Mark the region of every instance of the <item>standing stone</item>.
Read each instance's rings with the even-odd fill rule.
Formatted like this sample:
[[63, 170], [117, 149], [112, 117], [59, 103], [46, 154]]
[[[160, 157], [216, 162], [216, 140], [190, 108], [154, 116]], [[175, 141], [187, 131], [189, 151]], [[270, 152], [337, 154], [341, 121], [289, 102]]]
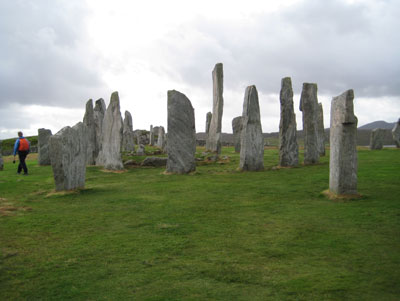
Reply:
[[93, 103], [92, 99], [89, 99], [86, 104], [86, 109], [85, 114], [83, 120], [83, 124], [87, 127], [86, 131], [87, 135], [86, 140], [87, 138], [87, 164], [90, 165], [95, 165], [96, 149], [96, 127], [94, 119], [94, 112]]
[[330, 168], [329, 187], [330, 191], [338, 195], [345, 194], [357, 194], [357, 151], [356, 147], [357, 125], [358, 120], [354, 113], [354, 109], [353, 104], [354, 94], [353, 90], [349, 90], [338, 96], [333, 98], [331, 105], [330, 139]]
[[49, 145], [49, 139], [52, 135], [52, 134], [51, 130], [42, 128], [41, 128], [39, 129], [38, 130], [38, 164], [42, 166], [49, 165], [51, 164], [50, 160]]
[[317, 95], [317, 84], [311, 83], [303, 83], [303, 87], [300, 102], [300, 110], [303, 114], [303, 123], [304, 145], [304, 164], [314, 164], [319, 162], [318, 136], [317, 123], [318, 102]]
[[184, 94], [174, 90], [170, 90], [168, 93], [168, 139], [167, 148], [168, 158], [166, 171], [170, 173], [176, 173], [181, 174], [195, 171], [196, 167], [195, 162], [196, 140], [195, 123], [194, 110], [190, 101]]
[[85, 183], [87, 147], [86, 132], [86, 128], [81, 121], [72, 128], [68, 126], [63, 128], [57, 133], [49, 138], [49, 146], [52, 168], [56, 187], [56, 191], [77, 189], [78, 188], [84, 188]]
[[238, 117], [233, 118], [232, 122], [233, 138], [233, 139], [235, 150], [236, 153], [240, 153], [241, 144], [241, 140], [242, 122], [242, 116], [238, 116]]
[[370, 149], [373, 150], [379, 150], [383, 148], [383, 143], [385, 132], [385, 130], [380, 128], [377, 128], [371, 131], [370, 142]]
[[319, 155], [321, 156], [325, 156], [325, 133], [323, 115], [323, 108], [322, 103], [318, 103], [317, 112], [317, 121], [318, 141], [318, 147]]
[[111, 96], [110, 103], [106, 111], [103, 122], [102, 131], [102, 148], [99, 154], [98, 160], [100, 165], [104, 166], [105, 169], [112, 170], [123, 170], [123, 165], [121, 155], [122, 140], [123, 126], [123, 122], [122, 117], [120, 111], [120, 103], [119, 99], [118, 92], [113, 92]]
[[280, 114], [279, 137], [279, 165], [287, 167], [298, 166], [298, 158], [299, 156], [297, 138], [297, 130], [296, 117], [294, 112], [293, 99], [293, 93], [291, 79], [290, 77], [286, 77], [281, 80], [280, 103]]
[[392, 130], [392, 134], [393, 140], [394, 140], [397, 147], [398, 148], [400, 148], [400, 117], [398, 121], [399, 122], [397, 122]]
[[122, 149], [125, 151], [135, 151], [135, 143], [134, 145], [135, 136], [133, 132], [133, 128], [132, 117], [129, 111], [125, 111], [125, 116], [123, 128], [123, 136]]
[[101, 98], [95, 102], [94, 113], [94, 121], [95, 127], [96, 141], [94, 153], [95, 165], [100, 165], [98, 161], [98, 156], [102, 147], [101, 145], [102, 141], [102, 128], [104, 117], [106, 110], [106, 106], [104, 100]]
[[256, 87], [253, 85], [246, 88], [243, 107], [241, 141], [240, 160], [239, 169], [245, 171], [259, 171], [264, 169], [263, 159], [264, 155], [264, 140], [262, 132], [258, 94]]
[[138, 148], [136, 152], [136, 155], [141, 156], [145, 155], [145, 146], [143, 144], [139, 144]]
[[150, 127], [150, 139], [149, 144], [152, 146], [154, 146], [155, 142], [155, 138], [153, 126], [152, 124]]
[[0, 170], [3, 170], [4, 166], [4, 164], [2, 156], [2, 140], [0, 140]]
[[163, 126], [160, 126], [158, 132], [158, 134], [157, 147], [163, 150], [164, 150], [165, 146], [165, 130]]
[[217, 63], [212, 73], [213, 83], [213, 109], [211, 121], [207, 138], [206, 143], [206, 150], [219, 154], [220, 154], [221, 150], [221, 130], [222, 126], [223, 104], [223, 67], [222, 63]]
[[210, 112], [208, 112], [206, 116], [206, 122], [205, 133], [208, 135], [210, 127], [212, 117], [212, 113]]

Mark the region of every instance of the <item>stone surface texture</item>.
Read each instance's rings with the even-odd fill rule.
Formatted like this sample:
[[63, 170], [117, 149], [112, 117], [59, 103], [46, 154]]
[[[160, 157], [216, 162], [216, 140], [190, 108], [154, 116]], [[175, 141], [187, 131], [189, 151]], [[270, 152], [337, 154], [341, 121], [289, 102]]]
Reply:
[[135, 151], [135, 144], [134, 142], [136, 137], [135, 136], [133, 129], [132, 117], [129, 111], [125, 111], [125, 115], [123, 127], [123, 138], [122, 147], [123, 151], [127, 151], [132, 152], [130, 151]]
[[264, 140], [262, 132], [258, 94], [256, 87], [253, 85], [246, 88], [243, 107], [242, 122], [241, 143], [240, 158], [239, 169], [243, 171], [259, 171], [264, 169], [263, 156], [264, 158]]
[[379, 150], [383, 148], [383, 143], [385, 132], [385, 130], [380, 128], [377, 128], [371, 131], [370, 142], [370, 149], [373, 150]]
[[318, 103], [317, 112], [317, 122], [318, 142], [318, 147], [319, 155], [321, 156], [325, 156], [325, 140], [326, 140], [325, 136], [324, 121], [323, 112], [323, 108], [322, 103]]
[[206, 120], [205, 133], [208, 134], [209, 132], [211, 121], [212, 117], [212, 113], [210, 112], [209, 111], [206, 115]]
[[105, 169], [112, 170], [123, 170], [123, 165], [121, 155], [122, 140], [123, 128], [123, 122], [120, 110], [120, 103], [119, 99], [118, 92], [113, 92], [111, 96], [110, 103], [106, 111], [103, 122], [102, 131], [102, 148], [99, 154], [98, 159], [99, 165], [104, 166]]
[[93, 103], [92, 99], [89, 99], [86, 104], [86, 108], [85, 113], [83, 120], [83, 124], [86, 126], [87, 142], [87, 164], [90, 165], [95, 165], [95, 161], [97, 153], [97, 146], [96, 127], [94, 119], [94, 112]]
[[223, 104], [224, 106], [223, 97], [223, 64], [221, 63], [216, 64], [212, 73], [213, 85], [213, 108], [211, 121], [207, 138], [206, 143], [206, 150], [219, 154], [220, 154], [221, 150], [221, 132], [222, 126]]
[[317, 84], [311, 83], [303, 83], [303, 87], [300, 100], [300, 111], [302, 111], [304, 143], [304, 164], [314, 164], [319, 162], [318, 133], [317, 119], [318, 107], [317, 88]]
[[141, 156], [145, 155], [145, 146], [143, 144], [139, 144], [138, 149], [137, 147], [136, 155]]
[[149, 144], [152, 146], [154, 146], [155, 142], [155, 135], [153, 127], [153, 124], [152, 126], [151, 124], [150, 129], [149, 136], [150, 134], [149, 140]]
[[184, 94], [174, 90], [170, 90], [168, 93], [168, 139], [167, 148], [168, 158], [166, 172], [182, 174], [195, 171], [196, 167], [195, 162], [196, 140], [195, 123], [194, 110], [190, 101]]
[[49, 139], [52, 135], [52, 134], [51, 130], [42, 128], [41, 128], [39, 129], [38, 130], [38, 164], [42, 166], [50, 165], [51, 164], [50, 160], [49, 145]]
[[147, 166], [160, 167], [164, 167], [168, 164], [167, 163], [168, 158], [162, 157], [146, 157], [142, 163], [141, 162], [141, 166]]
[[94, 119], [96, 138], [96, 146], [94, 152], [94, 154], [95, 164], [98, 165], [98, 156], [101, 149], [102, 137], [102, 128], [104, 117], [106, 110], [106, 106], [104, 101], [101, 97], [100, 99], [96, 100], [94, 110]]
[[241, 144], [241, 140], [242, 122], [242, 116], [238, 116], [238, 117], [233, 118], [232, 123], [233, 137], [233, 141], [236, 153], [240, 153]]
[[395, 142], [397, 148], [400, 148], [400, 120], [399, 118], [398, 122], [397, 122], [392, 130], [392, 135], [393, 139]]
[[331, 105], [330, 138], [330, 159], [329, 190], [334, 193], [340, 195], [348, 195], [357, 194], [357, 151], [356, 147], [357, 125], [358, 120], [354, 113], [354, 108], [353, 104], [354, 94], [353, 90], [349, 90], [338, 96], [333, 98]]
[[49, 138], [49, 147], [51, 160], [51, 164], [55, 181], [56, 191], [69, 190], [80, 188], [84, 188], [85, 184], [87, 147], [86, 132], [86, 128], [81, 121], [72, 128], [68, 126], [63, 128], [57, 133]]
[[297, 131], [296, 116], [294, 112], [293, 99], [293, 93], [291, 79], [290, 77], [286, 77], [281, 80], [280, 101], [280, 113], [279, 136], [279, 166], [290, 167], [297, 166], [299, 159], [299, 155], [297, 139]]
[[163, 126], [160, 126], [158, 130], [158, 137], [156, 146], [162, 150], [164, 151], [166, 144], [165, 134], [165, 130]]

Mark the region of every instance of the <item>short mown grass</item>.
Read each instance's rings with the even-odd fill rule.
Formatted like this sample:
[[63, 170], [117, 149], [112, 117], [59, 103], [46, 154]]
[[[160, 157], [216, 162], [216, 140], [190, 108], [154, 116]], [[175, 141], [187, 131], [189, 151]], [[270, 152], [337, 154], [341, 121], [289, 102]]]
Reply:
[[[359, 150], [359, 191], [363, 198], [354, 201], [332, 202], [321, 193], [328, 188], [329, 168], [328, 157], [323, 157], [320, 164], [289, 169], [277, 169], [278, 153], [277, 148], [266, 148], [265, 153], [265, 172], [238, 172], [239, 155], [234, 153], [232, 148], [223, 148], [224, 161], [200, 163], [196, 172], [189, 175], [164, 175], [164, 168], [148, 168], [133, 166], [123, 173], [107, 173], [96, 167], [87, 167], [86, 186], [84, 190], [63, 193], [55, 193], [51, 166], [38, 166], [35, 156], [28, 157], [29, 176], [18, 176], [10, 158], [5, 159], [5, 169], [0, 172], [0, 300], [207, 300], [400, 300], [400, 150], [386, 149], [379, 151]], [[198, 157], [204, 151], [198, 148]]]

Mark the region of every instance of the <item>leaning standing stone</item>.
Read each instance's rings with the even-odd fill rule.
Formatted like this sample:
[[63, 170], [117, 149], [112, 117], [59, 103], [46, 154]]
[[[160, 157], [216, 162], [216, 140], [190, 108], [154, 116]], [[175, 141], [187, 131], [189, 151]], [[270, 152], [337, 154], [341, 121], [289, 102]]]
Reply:
[[317, 123], [318, 98], [317, 100], [317, 84], [309, 83], [303, 83], [303, 87], [300, 102], [300, 110], [303, 114], [303, 123], [304, 145], [304, 164], [311, 164], [318, 163], [319, 161], [318, 136]]
[[263, 159], [264, 155], [264, 142], [261, 125], [259, 104], [258, 97], [258, 93], [255, 85], [246, 87], [244, 102], [243, 106], [242, 123], [241, 144], [239, 169], [245, 171], [259, 171], [264, 169]]
[[293, 101], [293, 93], [291, 79], [290, 77], [286, 77], [281, 80], [280, 103], [280, 110], [279, 141], [279, 165], [287, 167], [296, 166], [298, 165], [298, 155], [297, 130], [296, 117], [294, 112]]
[[358, 120], [354, 113], [354, 109], [353, 104], [354, 94], [353, 90], [348, 90], [341, 95], [333, 98], [331, 105], [330, 141], [330, 166], [329, 187], [330, 191], [338, 195], [347, 194], [357, 194], [357, 151], [356, 147], [357, 125]]
[[399, 118], [398, 122], [397, 122], [392, 130], [392, 134], [393, 140], [394, 140], [397, 147], [398, 148], [400, 148], [400, 120]]
[[56, 187], [56, 191], [77, 189], [78, 188], [84, 188], [85, 184], [86, 164], [86, 156], [87, 154], [86, 149], [87, 145], [86, 136], [86, 128], [81, 121], [72, 128], [68, 126], [63, 128], [57, 133], [49, 138], [49, 146], [52, 168]]
[[123, 122], [122, 117], [120, 111], [120, 103], [119, 99], [118, 92], [113, 92], [111, 96], [110, 103], [105, 114], [103, 123], [102, 136], [102, 148], [99, 154], [99, 162], [105, 169], [112, 170], [123, 170], [123, 165], [121, 155], [122, 138], [123, 128]]
[[49, 145], [49, 139], [52, 135], [52, 134], [51, 130], [42, 128], [41, 128], [39, 129], [38, 130], [38, 164], [42, 166], [49, 165], [51, 164], [50, 160]]
[[233, 118], [232, 122], [233, 138], [235, 150], [236, 153], [240, 153], [241, 141], [242, 122], [242, 116], [238, 116], [238, 117]]
[[221, 150], [221, 130], [222, 126], [223, 104], [223, 67], [222, 63], [217, 63], [212, 73], [213, 83], [213, 109], [211, 121], [209, 130], [206, 142], [206, 150], [219, 154], [220, 154]]
[[317, 112], [317, 121], [318, 141], [318, 147], [319, 155], [321, 156], [325, 156], [325, 133], [323, 115], [323, 108], [322, 103], [318, 103]]
[[195, 159], [196, 144], [195, 125], [194, 110], [190, 101], [184, 94], [174, 90], [170, 90], [168, 93], [168, 139], [167, 148], [168, 158], [166, 171], [170, 173], [176, 173], [180, 174], [192, 172], [196, 170]]
[[94, 121], [95, 127], [96, 141], [94, 153], [94, 157], [96, 165], [99, 165], [98, 158], [99, 152], [100, 154], [102, 139], [102, 128], [104, 117], [106, 110], [106, 106], [104, 100], [101, 98], [95, 102], [94, 113]]
[[380, 128], [377, 128], [371, 131], [370, 142], [370, 149], [373, 150], [379, 150], [383, 148], [383, 142], [384, 138], [385, 130]]
[[133, 132], [133, 128], [132, 117], [129, 111], [125, 111], [125, 116], [123, 128], [123, 139], [122, 148], [124, 151], [128, 151], [130, 152], [135, 151], [135, 143], [134, 145], [135, 136]]
[[96, 127], [94, 119], [94, 112], [93, 103], [92, 99], [89, 99], [86, 104], [86, 109], [85, 114], [83, 119], [83, 123], [86, 127], [87, 138], [87, 164], [90, 165], [95, 165], [96, 149]]

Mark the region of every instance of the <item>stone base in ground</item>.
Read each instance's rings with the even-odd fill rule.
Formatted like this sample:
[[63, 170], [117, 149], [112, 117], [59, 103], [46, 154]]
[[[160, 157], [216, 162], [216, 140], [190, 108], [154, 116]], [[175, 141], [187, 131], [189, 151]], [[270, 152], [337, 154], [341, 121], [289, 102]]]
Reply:
[[359, 194], [336, 194], [327, 189], [322, 192], [322, 194], [332, 201], [348, 201], [361, 199], [363, 196]]

